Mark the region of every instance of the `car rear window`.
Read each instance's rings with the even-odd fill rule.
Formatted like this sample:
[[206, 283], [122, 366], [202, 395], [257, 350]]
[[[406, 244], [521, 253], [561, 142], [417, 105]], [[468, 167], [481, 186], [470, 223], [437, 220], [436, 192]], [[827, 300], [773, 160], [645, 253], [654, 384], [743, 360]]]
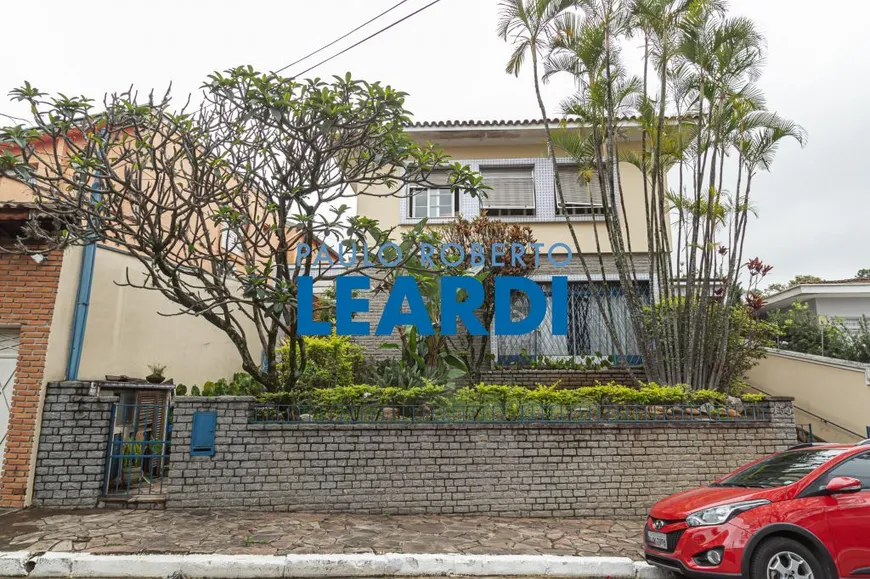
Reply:
[[719, 482], [716, 486], [749, 487], [773, 487], [784, 486], [795, 482], [806, 476], [830, 460], [843, 453], [847, 449], [809, 449], [797, 451], [789, 451], [774, 455], [755, 464]]

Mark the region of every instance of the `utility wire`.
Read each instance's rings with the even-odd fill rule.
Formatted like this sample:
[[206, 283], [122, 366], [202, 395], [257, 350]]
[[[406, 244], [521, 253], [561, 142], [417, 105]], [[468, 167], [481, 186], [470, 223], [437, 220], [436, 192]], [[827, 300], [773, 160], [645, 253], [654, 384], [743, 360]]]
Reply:
[[8, 118], [12, 120], [19, 121], [26, 123], [30, 122], [23, 118], [15, 116], [0, 112], [0, 116], [2, 116]]
[[330, 47], [378, 19], [397, 8], [409, 0], [402, 0], [394, 5], [343, 35], [339, 37], [327, 44], [309, 53], [297, 60], [273, 72], [272, 74], [277, 74], [317, 54]]
[[[442, 0], [433, 0], [428, 4], [407, 15], [383, 28], [380, 29], [359, 41], [344, 49], [324, 59], [295, 75], [293, 78], [303, 75], [345, 53], [420, 13], [441, 1]], [[304, 61], [330, 47], [397, 8], [409, 0], [401, 0], [401, 1], [327, 44], [280, 68], [271, 74], [275, 75], [299, 63]], [[8, 117], [15, 120], [26, 122], [25, 119], [18, 118], [4, 113], [0, 113], [0, 115]], [[208, 108], [215, 103], [207, 103], [204, 108]]]
[[442, 0], [433, 0], [432, 2], [379, 30], [337, 53], [296, 74], [293, 78], [302, 75], [339, 56], [373, 38], [421, 12], [436, 4]]

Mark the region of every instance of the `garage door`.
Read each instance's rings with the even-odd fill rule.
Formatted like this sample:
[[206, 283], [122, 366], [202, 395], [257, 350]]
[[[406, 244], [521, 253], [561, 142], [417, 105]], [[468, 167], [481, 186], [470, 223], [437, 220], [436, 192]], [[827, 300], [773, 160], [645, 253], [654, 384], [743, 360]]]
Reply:
[[2, 468], [4, 452], [7, 436], [12, 398], [12, 393], [18, 354], [19, 336], [18, 330], [0, 328], [0, 468]]

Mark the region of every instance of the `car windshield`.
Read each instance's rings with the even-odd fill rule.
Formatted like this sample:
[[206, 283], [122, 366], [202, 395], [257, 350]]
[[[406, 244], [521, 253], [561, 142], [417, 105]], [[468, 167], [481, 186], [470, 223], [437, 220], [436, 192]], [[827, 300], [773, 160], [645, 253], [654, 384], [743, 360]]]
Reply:
[[827, 462], [831, 459], [843, 453], [846, 449], [808, 449], [804, 450], [784, 452], [767, 458], [715, 484], [714, 486], [759, 488], [784, 486], [796, 482]]

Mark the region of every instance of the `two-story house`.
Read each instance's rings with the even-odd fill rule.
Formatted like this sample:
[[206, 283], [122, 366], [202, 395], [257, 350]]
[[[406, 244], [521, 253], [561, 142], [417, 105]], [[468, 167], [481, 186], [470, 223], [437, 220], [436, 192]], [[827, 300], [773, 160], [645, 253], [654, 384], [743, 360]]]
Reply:
[[[562, 243], [573, 249], [574, 244], [557, 199], [552, 161], [547, 154], [544, 124], [539, 120], [511, 121], [445, 121], [416, 123], [406, 129], [420, 143], [431, 142], [440, 145], [451, 159], [468, 165], [480, 172], [491, 189], [484, 200], [454, 193], [446, 186], [447, 174], [430, 179], [435, 185], [442, 179], [445, 188], [407, 188], [394, 197], [359, 196], [357, 214], [378, 220], [385, 227], [409, 228], [425, 217], [433, 229], [460, 216], [470, 219], [485, 212], [489, 217], [530, 226], [538, 242], [547, 247]], [[590, 283], [576, 254], [567, 267], [556, 269], [544, 259], [532, 278], [546, 288], [554, 275], [567, 275], [569, 279], [568, 336], [553, 336], [547, 320], [534, 333], [521, 336], [501, 336], [492, 340], [492, 352], [498, 360], [507, 361], [522, 355], [561, 358], [584, 356], [597, 353], [613, 356], [616, 352], [591, 292], [604, 292], [601, 281], [606, 280], [615, 322], [625, 344], [632, 344], [630, 324], [604, 222], [601, 194], [595, 178], [589, 186], [579, 181], [577, 165], [568, 157], [557, 160], [567, 211], [592, 274]], [[625, 215], [625, 226], [631, 235], [633, 260], [637, 279], [649, 282], [646, 223], [642, 173], [630, 163], [620, 163], [622, 198], [617, 200], [619, 216]], [[640, 132], [628, 126], [621, 149], [640, 148]], [[373, 337], [360, 340], [371, 355], [377, 355], [377, 341]], [[639, 362], [636, 352], [626, 351], [628, 362]], [[568, 130], [584, 130], [578, 123], [568, 123]], [[603, 276], [596, 249], [600, 245], [603, 264]]]

